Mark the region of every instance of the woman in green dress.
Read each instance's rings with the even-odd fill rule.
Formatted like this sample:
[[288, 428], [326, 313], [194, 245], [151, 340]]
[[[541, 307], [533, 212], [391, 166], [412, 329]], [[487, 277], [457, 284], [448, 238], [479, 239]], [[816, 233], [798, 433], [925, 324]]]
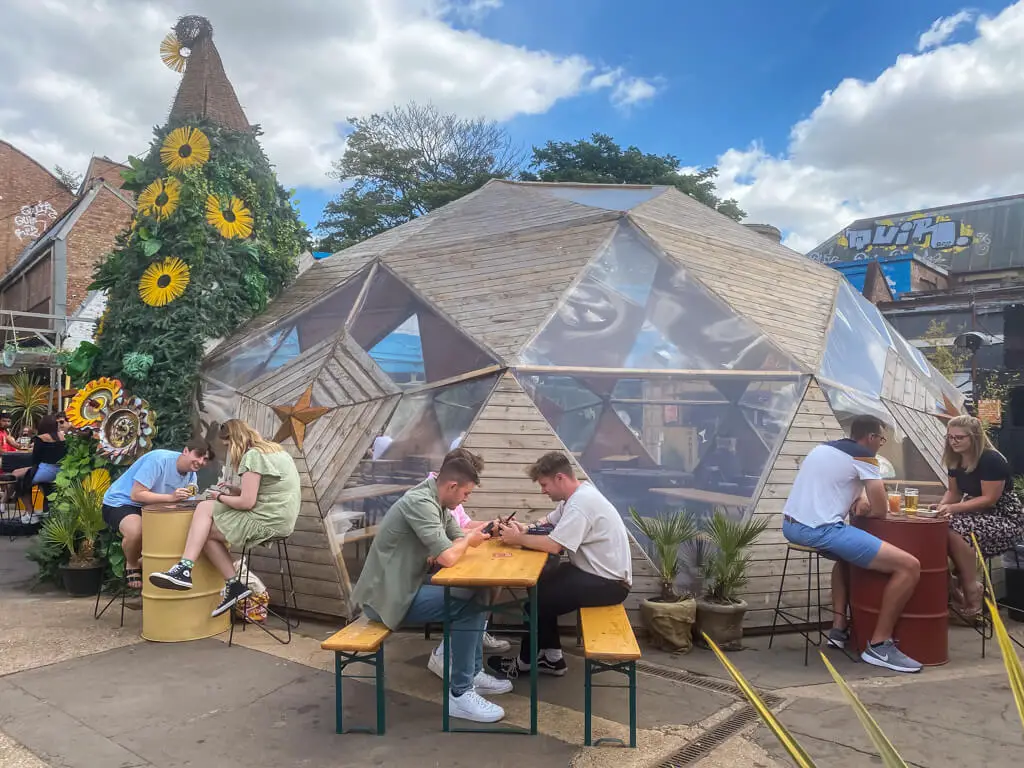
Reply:
[[300, 481], [293, 459], [280, 445], [263, 439], [254, 429], [241, 420], [231, 419], [221, 426], [219, 437], [228, 445], [228, 463], [241, 477], [241, 487], [216, 487], [209, 498], [196, 506], [181, 560], [166, 572], [154, 572], [149, 577], [152, 584], [165, 589], [187, 590], [192, 588], [192, 570], [196, 560], [203, 552], [226, 579], [224, 598], [211, 615], [216, 616], [228, 610], [239, 600], [249, 596], [252, 592], [237, 579], [229, 547], [247, 548], [274, 538], [285, 538], [293, 532], [300, 508]]

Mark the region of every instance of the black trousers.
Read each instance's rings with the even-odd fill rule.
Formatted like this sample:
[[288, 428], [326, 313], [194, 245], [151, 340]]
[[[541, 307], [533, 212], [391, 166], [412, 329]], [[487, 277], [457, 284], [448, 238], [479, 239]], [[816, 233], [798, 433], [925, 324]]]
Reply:
[[[582, 607], [598, 607], [622, 603], [629, 594], [629, 587], [623, 582], [606, 579], [583, 571], [571, 564], [563, 562], [557, 568], [542, 576], [538, 584], [538, 649], [561, 649], [558, 622], [559, 616], [573, 612]], [[520, 658], [525, 662], [529, 662], [529, 644], [525, 639], [521, 645]]]

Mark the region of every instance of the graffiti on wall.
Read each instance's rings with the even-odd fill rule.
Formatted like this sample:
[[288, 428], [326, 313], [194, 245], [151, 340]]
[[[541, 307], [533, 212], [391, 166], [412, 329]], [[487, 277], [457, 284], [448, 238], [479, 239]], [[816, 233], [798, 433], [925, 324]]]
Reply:
[[847, 229], [844, 234], [847, 243], [840, 243], [852, 249], [866, 253], [875, 248], [889, 249], [908, 246], [936, 250], [961, 249], [969, 247], [973, 241], [973, 230], [968, 224], [950, 219], [948, 216], [923, 216], [919, 218], [909, 218], [901, 222], [895, 222], [888, 220], [879, 221], [874, 226], [863, 229]]
[[57, 217], [57, 212], [49, 201], [40, 201], [35, 204], [22, 206], [19, 213], [14, 218], [14, 233], [20, 241], [37, 239]]

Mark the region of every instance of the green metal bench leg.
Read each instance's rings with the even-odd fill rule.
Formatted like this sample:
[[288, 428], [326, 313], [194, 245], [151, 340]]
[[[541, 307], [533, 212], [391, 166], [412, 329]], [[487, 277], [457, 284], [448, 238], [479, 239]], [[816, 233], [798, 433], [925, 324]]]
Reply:
[[385, 721], [385, 704], [386, 706], [385, 691], [384, 660], [384, 645], [382, 644], [378, 650], [376, 655], [377, 657], [375, 665], [376, 679], [375, 683], [376, 691], [377, 717], [377, 731], [378, 735], [384, 735], [386, 726]]
[[[384, 670], [384, 648], [383, 643], [376, 652], [369, 654], [335, 652], [336, 722], [336, 734], [355, 733], [373, 733], [384, 736], [386, 727], [385, 675]], [[349, 664], [358, 662], [365, 663], [374, 667], [374, 675], [349, 675], [349, 679], [373, 679], [375, 684], [376, 710], [376, 731], [366, 727], [351, 727], [346, 730], [343, 723], [343, 690], [344, 670]]]
[[[600, 738], [594, 741], [592, 731], [592, 687], [622, 688], [629, 687], [629, 748], [636, 748], [637, 741], [636, 692], [636, 672], [635, 661], [627, 661], [615, 663], [607, 663], [584, 659], [585, 681], [584, 732], [584, 746], [600, 746], [604, 744], [612, 744], [625, 745], [621, 739], [609, 737]], [[629, 686], [593, 684], [593, 675], [610, 671], [619, 672], [627, 677]]]
[[335, 673], [336, 695], [336, 734], [344, 734], [343, 721], [343, 697], [342, 672], [343, 668], [342, 661], [342, 654], [335, 652]]
[[630, 748], [636, 748], [636, 724], [637, 720], [636, 715], [636, 671], [635, 662], [630, 662], [628, 667], [629, 689], [629, 706], [630, 728]]
[[592, 740], [592, 669], [590, 660], [586, 658], [585, 663], [585, 725], [584, 742], [585, 746], [592, 746]]

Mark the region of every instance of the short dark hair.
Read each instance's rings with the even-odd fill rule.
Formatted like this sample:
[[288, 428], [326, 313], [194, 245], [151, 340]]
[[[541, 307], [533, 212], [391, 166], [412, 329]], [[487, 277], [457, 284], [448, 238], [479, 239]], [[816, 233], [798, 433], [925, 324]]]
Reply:
[[437, 483], [457, 482], [460, 485], [471, 483], [478, 486], [480, 482], [478, 471], [472, 462], [465, 458], [460, 456], [456, 456], [445, 462], [442, 467], [437, 477]]
[[875, 434], [882, 435], [888, 426], [880, 419], [871, 415], [859, 415], [854, 417], [850, 425], [850, 436], [852, 440], [859, 441], [871, 435]]
[[575, 477], [573, 466], [569, 459], [563, 452], [553, 451], [543, 455], [528, 468], [527, 473], [532, 481], [536, 482], [542, 477], [553, 477], [559, 473], [571, 478]]
[[445, 456], [442, 462], [442, 469], [449, 462], [457, 458], [462, 458], [469, 462], [474, 468], [478, 474], [483, 472], [485, 465], [483, 458], [464, 448], [459, 447], [452, 450]]
[[184, 449], [196, 453], [202, 454], [206, 460], [211, 461], [215, 458], [214, 452], [211, 445], [206, 439], [199, 437], [194, 437], [185, 443]]

